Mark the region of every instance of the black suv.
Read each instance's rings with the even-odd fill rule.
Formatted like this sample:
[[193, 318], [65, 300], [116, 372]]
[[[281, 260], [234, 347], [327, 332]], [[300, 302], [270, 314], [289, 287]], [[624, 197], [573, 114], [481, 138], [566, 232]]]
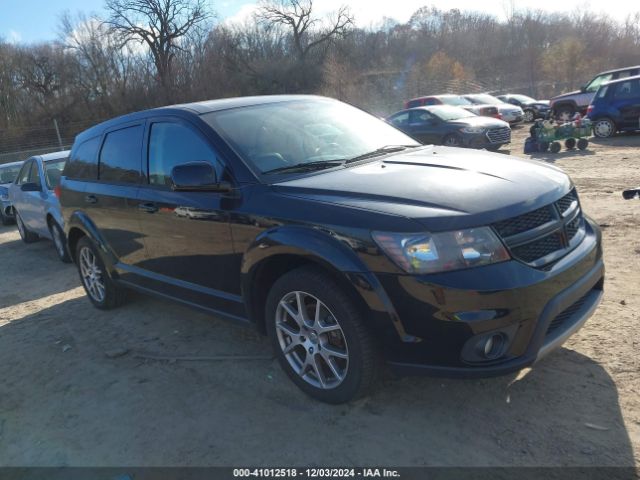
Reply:
[[585, 322], [601, 300], [604, 273], [599, 229], [581, 210], [577, 194], [568, 176], [553, 166], [491, 153], [421, 145], [381, 120], [338, 101], [313, 96], [274, 96], [219, 100], [155, 109], [123, 116], [87, 130], [77, 137], [62, 178], [60, 194], [68, 242], [89, 299], [99, 309], [121, 305], [127, 288], [138, 289], [255, 326], [268, 335], [283, 369], [302, 390], [321, 401], [339, 403], [363, 394], [380, 374], [382, 359], [400, 372], [484, 377], [513, 372], [531, 364], [561, 344]]

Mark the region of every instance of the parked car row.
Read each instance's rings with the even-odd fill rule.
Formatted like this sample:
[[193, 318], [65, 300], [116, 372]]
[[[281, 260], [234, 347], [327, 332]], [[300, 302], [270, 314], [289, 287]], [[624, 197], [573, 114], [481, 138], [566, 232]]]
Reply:
[[[129, 288], [166, 298], [257, 328], [268, 336], [282, 369], [302, 391], [323, 402], [341, 403], [365, 394], [374, 386], [383, 362], [400, 373], [474, 377], [504, 374], [528, 367], [558, 347], [584, 324], [600, 302], [605, 277], [599, 227], [582, 211], [579, 196], [569, 177], [553, 165], [497, 156], [491, 153], [424, 145], [384, 121], [335, 100], [311, 96], [268, 96], [208, 101], [136, 112], [97, 125], [78, 135], [59, 176], [67, 152], [31, 158], [23, 164], [8, 192], [23, 239], [60, 234], [67, 258], [73, 260], [89, 301], [100, 310], [120, 307]], [[450, 124], [470, 146], [491, 137], [492, 128], [509, 129], [507, 122], [479, 116], [459, 107], [440, 105], [408, 109], [391, 117], [390, 124], [409, 126], [414, 116], [443, 130]]]
[[2, 200], [2, 218], [4, 226], [15, 220], [20, 236], [25, 243], [31, 243], [43, 238], [53, 241], [59, 258], [64, 262], [72, 261], [65, 246], [64, 223], [61, 213], [57, 190], [69, 151], [62, 151], [44, 155], [34, 156], [23, 162], [17, 162], [0, 166], [0, 178], [4, 183], [1, 188]]

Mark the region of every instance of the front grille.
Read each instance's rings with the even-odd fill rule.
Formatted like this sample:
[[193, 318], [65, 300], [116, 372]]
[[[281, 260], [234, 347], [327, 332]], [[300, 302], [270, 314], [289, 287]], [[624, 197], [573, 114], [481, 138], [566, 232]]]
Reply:
[[589, 296], [593, 292], [591, 290], [578, 300], [555, 317], [552, 321], [547, 329], [546, 335], [548, 335], [559, 328], [574, 316], [582, 307]]
[[569, 210], [574, 201], [577, 201], [577, 196], [575, 188], [566, 195], [556, 202], [560, 211], [563, 215], [567, 210]]
[[545, 268], [565, 255], [579, 243], [584, 233], [584, 220], [579, 205], [579, 200], [576, 192], [573, 190], [560, 199], [553, 203], [521, 215], [494, 223], [492, 226], [509, 249], [513, 258], [537, 268]]
[[509, 127], [502, 127], [498, 128], [491, 129], [487, 132], [487, 136], [491, 143], [503, 143], [510, 142], [511, 136], [511, 131]]
[[527, 263], [531, 263], [563, 248], [562, 239], [560, 233], [552, 233], [552, 234], [542, 238], [511, 249], [513, 255], [517, 258]]
[[493, 226], [503, 238], [509, 237], [538, 227], [553, 220], [552, 211], [549, 205], [523, 215], [495, 223]]

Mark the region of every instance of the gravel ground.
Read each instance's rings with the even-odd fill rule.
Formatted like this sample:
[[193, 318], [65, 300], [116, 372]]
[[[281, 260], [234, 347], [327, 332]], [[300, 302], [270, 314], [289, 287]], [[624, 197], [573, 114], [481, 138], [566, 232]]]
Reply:
[[[638, 325], [640, 306], [640, 201], [622, 201], [621, 189], [640, 185], [640, 136], [626, 135], [592, 145], [588, 151], [537, 156], [566, 170], [578, 186], [584, 209], [603, 227], [607, 275], [604, 301], [588, 324], [563, 347], [532, 368], [510, 376], [480, 380], [454, 380], [427, 378], [386, 379], [371, 397], [343, 406], [329, 406], [309, 400], [290, 383], [270, 355], [268, 342], [254, 332], [161, 300], [134, 294], [125, 306], [109, 313], [95, 310], [84, 296], [74, 266], [60, 264], [49, 241], [23, 245], [15, 227], [0, 227], [0, 465], [85, 466], [337, 465], [584, 466], [631, 466], [640, 464], [640, 378]], [[174, 360], [178, 357], [221, 355], [256, 356], [246, 360]], [[513, 154], [521, 155], [526, 128], [514, 130]]]

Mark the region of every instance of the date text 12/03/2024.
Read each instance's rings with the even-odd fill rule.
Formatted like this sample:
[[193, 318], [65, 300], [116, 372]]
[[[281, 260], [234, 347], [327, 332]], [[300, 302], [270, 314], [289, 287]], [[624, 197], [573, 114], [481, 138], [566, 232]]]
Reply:
[[233, 469], [233, 476], [237, 478], [307, 478], [400, 478], [400, 474], [397, 470], [382, 468], [307, 468], [303, 469], [291, 468], [258, 468], [254, 469]]

